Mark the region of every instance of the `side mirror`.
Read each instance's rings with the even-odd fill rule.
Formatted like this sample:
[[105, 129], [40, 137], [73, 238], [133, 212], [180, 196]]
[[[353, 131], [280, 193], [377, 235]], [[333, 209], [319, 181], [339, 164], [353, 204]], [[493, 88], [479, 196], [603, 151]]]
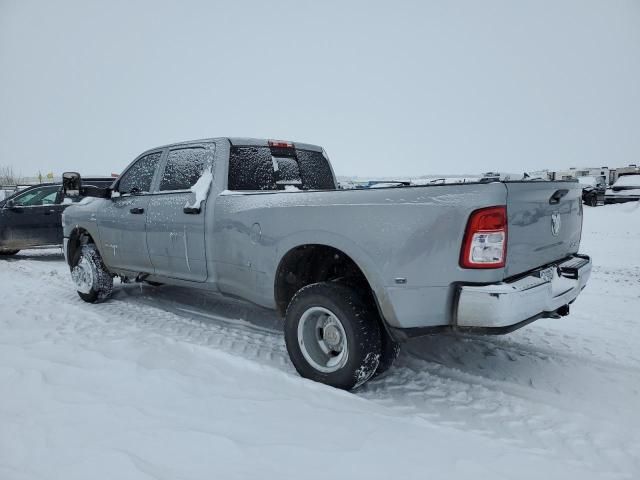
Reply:
[[10, 199], [6, 201], [5, 206], [6, 208], [10, 209], [15, 207], [15, 201], [12, 199]]
[[81, 192], [82, 182], [80, 174], [76, 172], [64, 172], [62, 176], [63, 192], [63, 196], [71, 198], [75, 198], [79, 197]]

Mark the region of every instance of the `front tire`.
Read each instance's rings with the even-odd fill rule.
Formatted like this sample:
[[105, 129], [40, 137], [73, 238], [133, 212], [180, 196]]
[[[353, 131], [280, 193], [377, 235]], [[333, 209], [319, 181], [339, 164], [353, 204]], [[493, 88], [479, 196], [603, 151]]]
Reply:
[[106, 268], [98, 251], [94, 244], [87, 244], [78, 249], [71, 265], [71, 274], [79, 296], [84, 301], [90, 303], [99, 303], [105, 300], [111, 295], [113, 287], [113, 278]]
[[295, 294], [286, 311], [285, 326], [285, 341], [290, 358], [299, 374], [303, 377], [341, 389], [350, 390], [363, 384], [373, 376], [378, 366], [381, 353], [380, 327], [377, 321], [377, 312], [358, 293], [354, 288], [335, 282], [323, 282], [309, 285], [301, 289]]
[[10, 249], [12, 250], [6, 249], [0, 249], [0, 256], [9, 256], [17, 254], [20, 250], [18, 249]]

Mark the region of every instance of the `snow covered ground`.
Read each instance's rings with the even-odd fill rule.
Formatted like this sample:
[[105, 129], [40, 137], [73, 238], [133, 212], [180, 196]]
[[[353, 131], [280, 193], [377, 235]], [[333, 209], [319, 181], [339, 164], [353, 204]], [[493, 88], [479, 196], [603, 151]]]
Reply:
[[373, 479], [452, 478], [575, 479], [640, 477], [640, 204], [627, 204], [585, 209], [583, 251], [594, 256], [593, 278], [566, 319], [540, 321], [505, 337], [440, 336], [419, 339], [408, 344], [391, 373], [350, 394], [299, 378], [289, 363], [277, 319], [269, 312], [214, 295], [177, 288], [140, 285], [119, 286], [113, 299], [101, 305], [87, 305], [77, 297], [59, 250], [27, 251], [0, 262], [0, 479], [107, 479], [362, 478]]

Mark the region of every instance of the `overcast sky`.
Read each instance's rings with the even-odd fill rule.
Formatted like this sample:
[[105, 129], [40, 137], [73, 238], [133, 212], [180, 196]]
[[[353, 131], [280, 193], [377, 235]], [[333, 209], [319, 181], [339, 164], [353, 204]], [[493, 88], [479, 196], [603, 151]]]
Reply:
[[165, 143], [217, 136], [249, 136], [296, 140], [325, 146], [338, 174], [367, 176], [531, 170], [586, 165], [601, 166], [640, 163], [640, 0], [349, 2], [345, 1], [247, 2], [24, 1], [0, 0], [0, 165], [11, 165], [23, 175], [71, 170], [94, 174], [118, 172], [143, 150]]

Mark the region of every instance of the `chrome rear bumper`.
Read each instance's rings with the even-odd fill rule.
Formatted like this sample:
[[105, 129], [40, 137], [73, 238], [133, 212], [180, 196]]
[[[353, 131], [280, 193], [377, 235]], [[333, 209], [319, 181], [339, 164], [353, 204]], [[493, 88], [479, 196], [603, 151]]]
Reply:
[[459, 327], [502, 328], [509, 327], [532, 319], [557, 316], [560, 310], [574, 301], [586, 284], [591, 273], [592, 263], [588, 256], [575, 255], [554, 265], [539, 269], [513, 281], [481, 286], [459, 286], [455, 325]]

